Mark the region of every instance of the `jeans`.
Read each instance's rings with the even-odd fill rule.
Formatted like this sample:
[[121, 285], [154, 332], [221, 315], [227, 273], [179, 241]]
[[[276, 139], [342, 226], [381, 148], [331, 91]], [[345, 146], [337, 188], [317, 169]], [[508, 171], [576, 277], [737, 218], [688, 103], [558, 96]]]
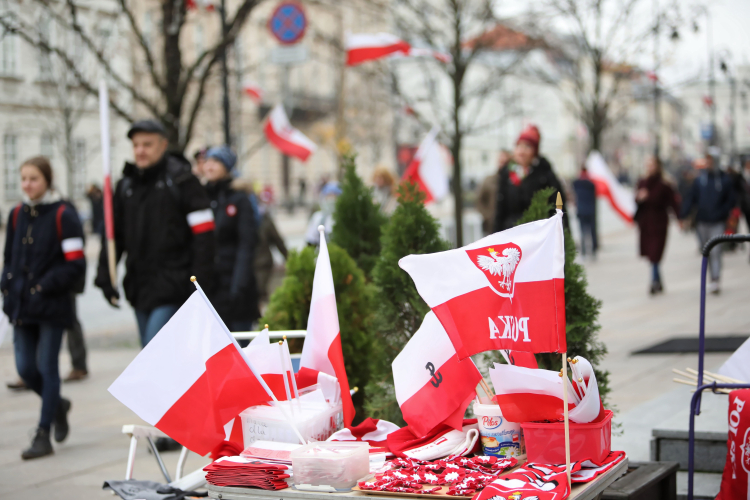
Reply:
[[661, 283], [659, 264], [660, 263], [652, 263], [652, 282], [655, 283]]
[[179, 309], [179, 305], [163, 305], [150, 310], [143, 310], [135, 309], [136, 317], [138, 325], [140, 338], [142, 347], [145, 347], [148, 343], [169, 320], [175, 313]]
[[[717, 236], [721, 236], [725, 230], [725, 222], [696, 222], [696, 233], [699, 240], [701, 252], [707, 242], [711, 239]], [[720, 280], [722, 244], [721, 244], [714, 247], [709, 254], [709, 269], [712, 282]]]
[[[596, 219], [595, 215], [580, 215], [578, 216], [581, 232], [581, 239], [580, 243], [581, 249], [581, 255], [584, 256], [587, 254], [587, 246], [591, 249], [591, 254], [595, 256], [598, 248], [598, 244], [596, 230]], [[587, 245], [587, 241], [591, 244]]]
[[19, 374], [27, 386], [39, 395], [42, 399], [42, 406], [39, 427], [49, 431], [60, 399], [60, 380], [58, 364], [64, 328], [60, 326], [46, 323], [40, 324], [28, 324], [14, 327], [14, 349], [16, 366]]
[[76, 293], [71, 293], [71, 299], [74, 313], [73, 324], [67, 331], [67, 343], [71, 358], [73, 369], [87, 372], [87, 354], [83, 331], [77, 316], [76, 297]]

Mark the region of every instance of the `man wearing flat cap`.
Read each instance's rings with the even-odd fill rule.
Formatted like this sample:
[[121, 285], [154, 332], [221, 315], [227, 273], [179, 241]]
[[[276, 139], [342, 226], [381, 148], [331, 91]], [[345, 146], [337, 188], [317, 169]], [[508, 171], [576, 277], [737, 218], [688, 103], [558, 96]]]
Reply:
[[[113, 208], [116, 252], [116, 262], [124, 255], [126, 271], [123, 284], [125, 296], [135, 310], [141, 343], [144, 347], [166, 323], [195, 289], [189, 278], [194, 275], [205, 289], [211, 290], [214, 277], [214, 221], [209, 199], [197, 178], [192, 174], [190, 163], [180, 154], [169, 152], [165, 128], [155, 120], [141, 120], [133, 123], [127, 135], [133, 146], [134, 161], [126, 163], [113, 195]], [[117, 308], [120, 296], [116, 284], [111, 283], [108, 267], [107, 245], [103, 243], [95, 285], [101, 288], [107, 300]]]

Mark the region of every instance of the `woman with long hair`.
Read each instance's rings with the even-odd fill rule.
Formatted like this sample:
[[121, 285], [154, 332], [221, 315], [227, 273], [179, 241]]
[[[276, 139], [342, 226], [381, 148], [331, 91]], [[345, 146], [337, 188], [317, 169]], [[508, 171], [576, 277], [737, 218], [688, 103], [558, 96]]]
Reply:
[[663, 177], [662, 163], [657, 156], [651, 156], [648, 160], [646, 166], [646, 176], [638, 181], [636, 194], [637, 210], [634, 218], [638, 225], [640, 233], [640, 255], [648, 258], [651, 264], [651, 282], [649, 291], [652, 295], [663, 292], [663, 285], [660, 270], [660, 264], [666, 243], [669, 220], [669, 210], [671, 209], [675, 215], [679, 215], [679, 197], [673, 188]]
[[61, 397], [58, 359], [64, 330], [72, 326], [75, 312], [69, 295], [84, 276], [86, 267], [81, 223], [76, 211], [53, 188], [53, 171], [46, 157], [37, 156], [26, 160], [20, 168], [21, 186], [24, 193], [23, 201], [11, 211], [7, 224], [3, 271], [0, 286], [4, 296], [3, 310], [14, 326], [14, 351], [17, 370], [24, 383], [42, 398], [41, 414], [31, 446], [22, 452], [22, 459], [33, 459], [54, 453], [49, 436], [53, 425], [55, 441], [61, 442], [67, 437], [69, 429], [67, 415], [71, 407], [70, 401]]

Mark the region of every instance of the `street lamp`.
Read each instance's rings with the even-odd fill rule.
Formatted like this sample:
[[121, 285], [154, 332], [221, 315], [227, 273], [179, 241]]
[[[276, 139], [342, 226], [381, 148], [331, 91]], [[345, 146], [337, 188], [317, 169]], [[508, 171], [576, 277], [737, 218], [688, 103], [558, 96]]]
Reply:
[[[712, 23], [709, 9], [704, 5], [696, 5], [695, 10], [697, 15], [704, 15], [706, 18], [706, 24], [708, 55], [708, 68], [710, 105], [711, 127], [711, 137], [708, 145], [715, 145], [716, 141], [716, 105], [715, 86], [714, 63], [714, 58], [712, 40]], [[699, 32], [699, 28], [697, 21], [693, 20], [693, 27], [695, 32]]]

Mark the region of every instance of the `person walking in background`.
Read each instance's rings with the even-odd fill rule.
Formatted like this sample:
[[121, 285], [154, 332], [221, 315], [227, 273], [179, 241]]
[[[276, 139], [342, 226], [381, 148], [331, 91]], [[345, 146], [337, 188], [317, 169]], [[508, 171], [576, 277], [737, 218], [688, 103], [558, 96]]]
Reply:
[[83, 231], [77, 214], [72, 206], [65, 202], [53, 188], [53, 173], [49, 161], [43, 157], [33, 157], [21, 165], [21, 186], [24, 193], [24, 201], [11, 211], [7, 224], [3, 271], [0, 286], [4, 296], [3, 310], [14, 326], [14, 351], [17, 370], [25, 384], [42, 398], [41, 415], [31, 446], [22, 452], [22, 459], [34, 459], [54, 453], [49, 436], [53, 425], [55, 442], [65, 441], [69, 431], [67, 416], [72, 402], [60, 396], [59, 355], [64, 329], [72, 325], [74, 314], [70, 299], [75, 283], [85, 276], [86, 264], [83, 249]]
[[86, 194], [91, 206], [91, 229], [92, 233], [100, 235], [104, 234], [104, 220], [103, 197], [103, 193], [100, 187], [96, 184], [91, 184]]
[[255, 273], [259, 296], [259, 301], [263, 303], [267, 302], [269, 298], [268, 286], [273, 272], [274, 262], [271, 247], [274, 246], [286, 260], [288, 256], [288, 251], [283, 240], [276, 227], [270, 212], [269, 207], [268, 199], [264, 197], [262, 192], [259, 205], [260, 219], [260, 224], [258, 234], [258, 239], [255, 256]]
[[[735, 195], [731, 180], [728, 175], [716, 168], [712, 155], [706, 154], [705, 159], [705, 168], [697, 177], [688, 196], [683, 201], [680, 219], [684, 222], [695, 209], [695, 227], [701, 250], [711, 238], [724, 234], [726, 221], [730, 211], [735, 205]], [[716, 294], [720, 293], [721, 251], [721, 245], [717, 245], [712, 250], [709, 257], [711, 281], [708, 286], [708, 292]]]
[[306, 197], [307, 185], [305, 177], [298, 177], [298, 206], [302, 207], [306, 206]]
[[663, 292], [663, 284], [659, 268], [666, 243], [669, 221], [669, 211], [672, 210], [677, 217], [680, 213], [679, 196], [668, 182], [664, 179], [662, 164], [658, 157], [650, 156], [646, 165], [646, 176], [638, 181], [636, 193], [637, 210], [634, 217], [640, 232], [640, 255], [647, 258], [651, 264], [651, 282], [649, 292], [652, 295]]
[[374, 187], [373, 192], [373, 202], [380, 207], [380, 213], [390, 214], [395, 210], [397, 205], [396, 194], [396, 181], [390, 170], [384, 166], [378, 166], [375, 170], [372, 178]]
[[750, 156], [744, 160], [744, 167], [741, 172], [740, 181], [740, 198], [739, 202], [740, 208], [744, 215], [747, 227], [747, 232], [750, 233]]
[[[145, 346], [167, 322], [194, 290], [190, 277], [195, 276], [206, 291], [213, 290], [215, 237], [213, 214], [208, 196], [198, 180], [192, 173], [190, 163], [181, 155], [167, 152], [166, 132], [161, 124], [152, 120], [134, 122], [128, 133], [128, 138], [132, 141], [135, 161], [126, 163], [113, 195], [113, 210], [117, 261], [125, 254], [126, 274], [123, 285], [126, 297], [135, 310], [141, 344]], [[106, 299], [113, 307], [118, 307], [119, 294], [116, 283], [111, 283], [108, 266], [107, 245], [103, 240], [95, 286], [101, 288]]]
[[503, 149], [500, 152], [498, 162], [498, 169], [492, 174], [486, 177], [481, 183], [477, 192], [477, 200], [476, 205], [477, 211], [483, 216], [482, 227], [484, 235], [491, 234], [494, 226], [495, 212], [497, 204], [497, 196], [500, 171], [507, 166], [511, 159], [510, 151]]
[[[508, 163], [500, 172], [498, 178], [497, 202], [493, 232], [498, 232], [513, 227], [526, 209], [530, 206], [532, 197], [538, 190], [548, 187], [553, 187], [555, 191], [550, 198], [554, 205], [558, 191], [563, 199], [563, 210], [565, 214], [566, 197], [561, 183], [553, 171], [550, 162], [544, 157], [539, 155], [539, 149], [541, 137], [538, 128], [534, 125], [528, 125], [521, 133], [517, 141], [513, 154], [513, 161]], [[564, 227], [568, 230], [568, 223], [567, 216], [563, 216]]]
[[203, 171], [203, 165], [205, 164], [207, 151], [210, 149], [210, 146], [206, 146], [199, 149], [195, 152], [193, 156], [194, 162], [192, 170], [194, 175], [196, 176], [201, 183], [205, 182]]
[[581, 255], [585, 258], [587, 255], [587, 248], [592, 258], [595, 259], [598, 248], [596, 210], [596, 189], [594, 184], [589, 177], [585, 164], [581, 169], [579, 177], [572, 182], [576, 200], [576, 213], [580, 226], [580, 241]]
[[203, 169], [206, 185], [215, 222], [216, 240], [216, 251], [215, 270], [216, 286], [209, 296], [216, 310], [231, 331], [250, 331], [255, 321], [260, 317], [254, 269], [254, 259], [257, 240], [257, 228], [255, 212], [245, 191], [239, 191], [232, 186], [236, 164], [236, 155], [227, 145], [208, 149]]

